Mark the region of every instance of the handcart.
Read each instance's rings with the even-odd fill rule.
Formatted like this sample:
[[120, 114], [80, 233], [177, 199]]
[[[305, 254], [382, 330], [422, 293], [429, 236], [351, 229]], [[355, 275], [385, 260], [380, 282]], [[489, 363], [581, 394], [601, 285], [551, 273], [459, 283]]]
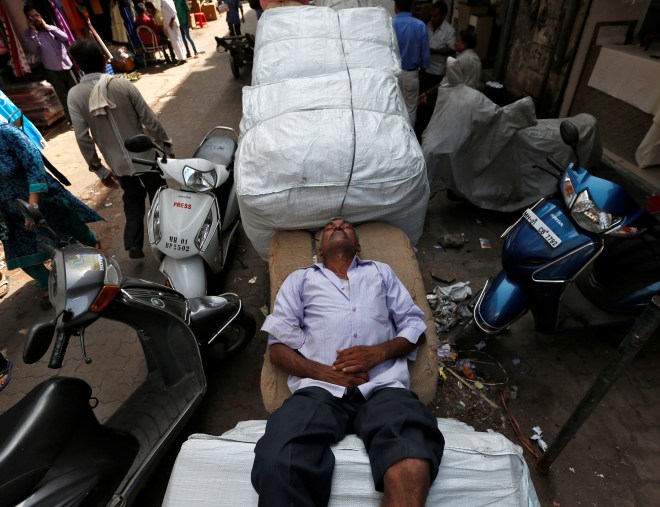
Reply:
[[228, 52], [230, 57], [230, 66], [232, 73], [235, 78], [239, 78], [239, 70], [242, 66], [251, 64], [253, 60], [254, 52], [255, 39], [253, 35], [248, 33], [243, 35], [222, 37], [215, 37], [217, 45], [216, 50], [220, 53]]

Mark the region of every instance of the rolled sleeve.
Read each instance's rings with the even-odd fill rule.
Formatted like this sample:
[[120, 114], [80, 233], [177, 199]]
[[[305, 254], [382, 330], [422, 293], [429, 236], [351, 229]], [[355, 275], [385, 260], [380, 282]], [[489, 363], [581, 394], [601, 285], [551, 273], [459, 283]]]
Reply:
[[32, 193], [44, 193], [48, 192], [48, 187], [46, 183], [31, 183], [29, 186], [29, 192]]
[[270, 335], [269, 345], [273, 339], [295, 350], [301, 349], [305, 341], [305, 334], [303, 328], [304, 305], [302, 297], [302, 287], [304, 279], [301, 271], [297, 271], [288, 276], [282, 285], [276, 297], [273, 312], [266, 319], [261, 329]]
[[261, 329], [269, 334], [269, 345], [279, 342], [295, 350], [301, 348], [304, 343], [304, 334], [302, 329], [285, 321], [271, 315], [269, 315], [266, 319]]

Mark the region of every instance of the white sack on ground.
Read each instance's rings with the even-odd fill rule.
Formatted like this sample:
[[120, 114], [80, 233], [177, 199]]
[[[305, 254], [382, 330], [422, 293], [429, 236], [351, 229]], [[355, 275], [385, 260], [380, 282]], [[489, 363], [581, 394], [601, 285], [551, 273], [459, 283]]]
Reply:
[[[330, 217], [340, 214], [352, 222], [383, 221], [403, 229], [414, 245], [421, 236], [429, 193], [422, 151], [409, 124], [397, 78], [400, 66], [391, 19], [382, 8], [349, 9], [336, 12], [328, 8], [296, 8], [267, 9], [258, 26], [256, 52], [260, 55], [253, 74], [253, 86], [244, 88], [240, 139], [235, 164], [236, 188], [244, 229], [260, 256], [266, 259], [271, 236], [278, 230], [315, 229], [324, 225]], [[316, 39], [326, 48], [310, 57], [285, 53], [292, 47], [314, 44]], [[367, 45], [385, 49], [390, 58], [380, 61], [366, 50]], [[267, 46], [279, 47], [283, 52], [268, 56]], [[333, 34], [338, 38], [325, 40], [317, 34]], [[351, 40], [343, 40], [345, 29]]]
[[378, 68], [398, 74], [401, 68], [398, 47], [390, 16], [384, 9], [376, 7], [335, 11], [326, 7], [287, 7], [266, 10], [257, 26], [252, 79], [252, 85], [272, 83], [291, 78], [316, 76], [360, 68]]
[[[528, 97], [502, 108], [496, 105], [480, 92], [460, 83], [441, 85], [432, 119], [423, 135], [422, 145], [431, 192], [448, 188], [478, 207], [502, 211], [512, 211], [520, 209], [555, 191], [557, 187], [557, 180], [541, 170], [534, 168], [532, 164], [549, 167], [546, 157], [551, 155], [564, 165], [573, 160], [572, 150], [562, 142], [559, 132], [560, 120], [536, 120], [532, 99]], [[581, 114], [571, 118], [580, 132], [579, 154], [582, 165], [592, 167], [599, 162], [602, 150], [599, 139], [596, 121], [591, 115]]]
[[[540, 506], [521, 448], [500, 434], [493, 432], [476, 432], [469, 426], [453, 419], [438, 419], [438, 426], [445, 439], [445, 448], [438, 475], [429, 492], [426, 505], [435, 507], [460, 506], [536, 507]], [[244, 421], [221, 436], [194, 434], [183, 444], [175, 462], [163, 502], [163, 507], [193, 507], [248, 506], [257, 505], [258, 497], [250, 481], [250, 473], [254, 459], [254, 445], [264, 432], [266, 421]], [[349, 435], [330, 448], [336, 458], [329, 507], [347, 506], [376, 507], [382, 503], [382, 494], [375, 492], [368, 457], [361, 440], [354, 435]]]

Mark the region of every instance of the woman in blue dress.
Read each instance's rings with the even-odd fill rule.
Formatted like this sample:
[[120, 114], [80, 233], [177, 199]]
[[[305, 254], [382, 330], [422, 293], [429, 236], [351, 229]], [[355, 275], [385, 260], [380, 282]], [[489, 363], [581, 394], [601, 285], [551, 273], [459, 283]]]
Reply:
[[44, 293], [41, 302], [42, 308], [46, 309], [50, 307], [47, 295], [49, 271], [43, 264], [50, 257], [39, 245], [46, 240], [43, 235], [34, 230], [34, 226], [25, 221], [14, 200], [21, 199], [37, 205], [53, 230], [61, 237], [67, 240], [73, 238], [86, 245], [96, 246], [98, 241], [94, 233], [84, 224], [104, 220], [98, 214], [75, 197], [45, 171], [40, 152], [30, 139], [17, 128], [9, 124], [1, 124], [0, 131], [0, 210], [5, 225], [1, 239], [4, 247], [7, 266], [10, 270], [20, 268], [33, 278]]

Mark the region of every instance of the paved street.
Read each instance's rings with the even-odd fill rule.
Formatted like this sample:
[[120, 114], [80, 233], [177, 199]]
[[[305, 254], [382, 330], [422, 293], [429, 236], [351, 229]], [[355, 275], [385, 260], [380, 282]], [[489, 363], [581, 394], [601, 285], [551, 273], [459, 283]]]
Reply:
[[[531, 473], [542, 505], [606, 505], [628, 506], [660, 504], [660, 403], [660, 371], [657, 367], [660, 346], [642, 352], [556, 462], [547, 478]], [[509, 385], [517, 386], [518, 397], [508, 403], [524, 432], [531, 437], [533, 426], [540, 426], [548, 444], [602, 368], [613, 357], [619, 336], [606, 332], [547, 337], [534, 332], [532, 318], [528, 315], [486, 349], [507, 369]], [[143, 378], [146, 369], [134, 332], [115, 323], [99, 321], [88, 329], [86, 345], [93, 364], [84, 365], [78, 345], [72, 341], [63, 367], [58, 373], [46, 369], [47, 358], [34, 365], [22, 364], [21, 355], [25, 335], [32, 324], [53, 316], [38, 309], [38, 290], [25, 274], [11, 271], [11, 294], [0, 301], [0, 349], [15, 361], [14, 377], [9, 387], [0, 393], [0, 413], [15, 403], [35, 385], [51, 374], [78, 376], [90, 382], [100, 403], [95, 412], [101, 421], [106, 420]], [[136, 85], [155, 110], [175, 143], [175, 151], [178, 157], [190, 156], [205, 133], [214, 125], [223, 124], [238, 129], [241, 116], [241, 87], [250, 84], [250, 68], [243, 69], [239, 80], [232, 78], [227, 55], [216, 53], [213, 36], [228, 33], [224, 17], [192, 32], [197, 46], [207, 53], [179, 67], [148, 68]], [[439, 283], [432, 279], [431, 271], [440, 269], [453, 273], [457, 281], [469, 281], [476, 292], [499, 268], [501, 246], [500, 233], [520, 215], [481, 211], [465, 203], [449, 201], [442, 192], [430, 201], [423, 239], [418, 246], [419, 260], [427, 292]], [[160, 506], [178, 445], [192, 432], [219, 434], [231, 428], [240, 420], [266, 418], [259, 393], [259, 374], [267, 337], [259, 333], [245, 351], [210, 373], [207, 397], [186, 428], [174, 449], [167, 455], [136, 504], [142, 506]], [[47, 154], [53, 163], [73, 181], [73, 192], [94, 204], [108, 222], [95, 226], [108, 252], [116, 257], [126, 275], [162, 282], [156, 263], [148, 254], [145, 260], [131, 260], [123, 250], [121, 235], [123, 224], [120, 191], [110, 191], [99, 186], [78, 152], [72, 131], [61, 131], [51, 139]], [[225, 290], [238, 293], [260, 326], [264, 317], [261, 309], [268, 305], [267, 265], [256, 254], [243, 234], [238, 241], [244, 268], [235, 260], [227, 272]], [[460, 250], [438, 248], [438, 238], [447, 233], [463, 233], [469, 242]], [[254, 33], [255, 17], [246, 5], [246, 31]], [[438, 417], [446, 414], [441, 399], [434, 409]], [[525, 368], [513, 368], [514, 355], [520, 358]], [[492, 248], [481, 248], [480, 238], [491, 240]]]

